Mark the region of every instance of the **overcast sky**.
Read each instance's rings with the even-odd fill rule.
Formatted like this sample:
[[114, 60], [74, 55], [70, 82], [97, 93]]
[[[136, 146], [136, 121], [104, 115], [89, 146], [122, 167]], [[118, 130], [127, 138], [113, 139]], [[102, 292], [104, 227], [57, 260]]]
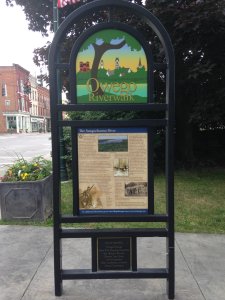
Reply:
[[40, 72], [38, 68], [34, 65], [33, 60], [33, 50], [44, 45], [47, 39], [41, 36], [41, 33], [33, 32], [29, 30], [25, 16], [20, 6], [10, 7], [5, 6], [5, 0], [0, 0], [0, 36], [1, 40], [0, 45], [0, 66], [10, 66], [14, 63], [18, 64], [30, 71], [32, 75], [38, 75]]

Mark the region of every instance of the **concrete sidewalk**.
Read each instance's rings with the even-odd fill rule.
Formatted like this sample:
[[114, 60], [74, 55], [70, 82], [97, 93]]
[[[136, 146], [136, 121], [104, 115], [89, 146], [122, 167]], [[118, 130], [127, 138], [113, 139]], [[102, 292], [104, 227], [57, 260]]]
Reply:
[[[70, 300], [161, 300], [167, 300], [165, 279], [149, 279], [88, 280], [64, 281], [64, 291], [63, 296], [59, 298], [54, 296], [52, 228], [25, 226], [0, 226], [0, 300], [51, 300], [55, 299]], [[176, 300], [225, 300], [225, 235], [189, 234], [176, 234]], [[91, 268], [91, 246], [90, 239], [64, 239], [63, 244], [63, 268]], [[166, 249], [165, 238], [138, 238], [138, 267], [165, 267], [165, 253]]]

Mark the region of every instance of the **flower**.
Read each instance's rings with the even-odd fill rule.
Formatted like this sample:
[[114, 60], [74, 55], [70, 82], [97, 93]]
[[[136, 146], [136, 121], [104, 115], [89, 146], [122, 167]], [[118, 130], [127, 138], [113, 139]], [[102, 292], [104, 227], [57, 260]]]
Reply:
[[28, 173], [23, 173], [20, 175], [22, 180], [27, 180], [25, 179], [29, 176]]
[[6, 172], [2, 179], [3, 182], [22, 181], [33, 181], [40, 180], [50, 175], [51, 173], [51, 161], [45, 159], [41, 156], [37, 157], [36, 157], [30, 162], [29, 162], [22, 157], [17, 159], [14, 163]]

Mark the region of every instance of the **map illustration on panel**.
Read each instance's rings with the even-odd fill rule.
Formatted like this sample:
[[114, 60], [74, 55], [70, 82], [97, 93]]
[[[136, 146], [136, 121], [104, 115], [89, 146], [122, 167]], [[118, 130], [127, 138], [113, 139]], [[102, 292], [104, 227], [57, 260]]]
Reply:
[[93, 103], [97, 104], [118, 103], [147, 103], [147, 61], [145, 52], [138, 40], [126, 32], [114, 29], [105, 29], [97, 32], [87, 38], [80, 48], [76, 58], [76, 71], [77, 103]]

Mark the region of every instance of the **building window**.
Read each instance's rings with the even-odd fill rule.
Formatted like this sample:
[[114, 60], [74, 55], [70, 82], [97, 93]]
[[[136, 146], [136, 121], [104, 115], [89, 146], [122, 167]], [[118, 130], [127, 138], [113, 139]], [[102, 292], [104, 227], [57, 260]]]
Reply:
[[5, 83], [2, 83], [2, 96], [7, 96], [7, 87]]
[[23, 95], [24, 91], [24, 85], [23, 80], [20, 80], [19, 87], [20, 87], [20, 91]]
[[10, 106], [10, 100], [5, 100], [5, 106]]
[[25, 103], [24, 98], [21, 98], [21, 102], [22, 106], [21, 104], [22, 107], [22, 111], [25, 111]]
[[7, 116], [7, 129], [16, 129], [17, 125], [16, 127], [16, 117], [11, 116]]
[[22, 99], [20, 97], [18, 100], [19, 110], [22, 111]]
[[37, 132], [38, 130], [38, 126], [37, 122], [33, 122], [35, 123], [32, 123], [32, 132]]

